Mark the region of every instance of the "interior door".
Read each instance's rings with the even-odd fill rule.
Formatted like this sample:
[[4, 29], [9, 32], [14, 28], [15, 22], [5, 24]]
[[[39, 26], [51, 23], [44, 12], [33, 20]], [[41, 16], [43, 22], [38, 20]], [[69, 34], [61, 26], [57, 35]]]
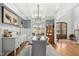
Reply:
[[54, 23], [51, 21], [47, 23], [46, 28], [46, 35], [49, 39], [48, 38], [49, 43], [54, 44]]

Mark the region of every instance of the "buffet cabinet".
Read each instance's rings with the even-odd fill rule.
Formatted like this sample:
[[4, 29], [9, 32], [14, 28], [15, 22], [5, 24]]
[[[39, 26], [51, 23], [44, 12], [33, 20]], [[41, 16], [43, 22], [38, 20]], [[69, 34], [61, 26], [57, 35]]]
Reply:
[[3, 55], [10, 55], [11, 52], [11, 55], [15, 55], [15, 51], [14, 53], [15, 47], [15, 38], [2, 38], [2, 43]]
[[63, 22], [57, 22], [56, 27], [56, 31], [57, 39], [67, 39], [67, 23]]
[[[28, 41], [25, 40], [25, 39], [20, 42], [21, 41], [17, 41], [17, 38], [8, 37], [10, 38], [3, 37], [5, 38], [2, 38], [2, 44], [3, 56], [16, 56], [22, 54], [21, 50], [22, 52], [25, 47], [26, 47], [27, 50], [29, 46], [28, 45]], [[19, 40], [20, 40], [20, 39], [19, 38]], [[27, 52], [26, 51], [26, 53], [27, 53]]]

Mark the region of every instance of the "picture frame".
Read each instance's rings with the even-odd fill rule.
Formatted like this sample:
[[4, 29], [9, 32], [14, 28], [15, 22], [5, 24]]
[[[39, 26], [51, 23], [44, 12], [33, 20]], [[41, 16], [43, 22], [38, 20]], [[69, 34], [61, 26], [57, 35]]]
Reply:
[[22, 27], [25, 28], [31, 28], [31, 20], [21, 20]]
[[19, 20], [18, 16], [11, 12], [9, 9], [2, 6], [2, 23], [13, 25], [19, 26]]

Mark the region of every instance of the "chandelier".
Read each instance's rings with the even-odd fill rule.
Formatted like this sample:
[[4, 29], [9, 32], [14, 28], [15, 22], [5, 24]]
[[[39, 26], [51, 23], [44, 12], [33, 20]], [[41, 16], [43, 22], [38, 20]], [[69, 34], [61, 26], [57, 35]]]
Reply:
[[40, 7], [38, 3], [37, 5], [37, 17], [35, 17], [35, 21], [36, 23], [31, 27], [38, 29], [39, 31], [42, 26], [40, 23], [41, 19], [39, 15], [39, 7]]

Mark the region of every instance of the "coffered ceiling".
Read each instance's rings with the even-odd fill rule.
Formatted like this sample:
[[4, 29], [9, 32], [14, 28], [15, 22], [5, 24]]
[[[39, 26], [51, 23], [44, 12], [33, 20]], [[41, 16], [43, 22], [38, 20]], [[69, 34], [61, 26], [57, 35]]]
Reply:
[[69, 3], [39, 3], [41, 4], [33, 3], [5, 3], [5, 5], [6, 5], [12, 9], [22, 17], [25, 19], [28, 18], [28, 19], [32, 19], [38, 16], [38, 10], [37, 5], [39, 5], [39, 17], [44, 18], [48, 18], [59, 17], [63, 15], [68, 11], [78, 5], [79, 4]]

